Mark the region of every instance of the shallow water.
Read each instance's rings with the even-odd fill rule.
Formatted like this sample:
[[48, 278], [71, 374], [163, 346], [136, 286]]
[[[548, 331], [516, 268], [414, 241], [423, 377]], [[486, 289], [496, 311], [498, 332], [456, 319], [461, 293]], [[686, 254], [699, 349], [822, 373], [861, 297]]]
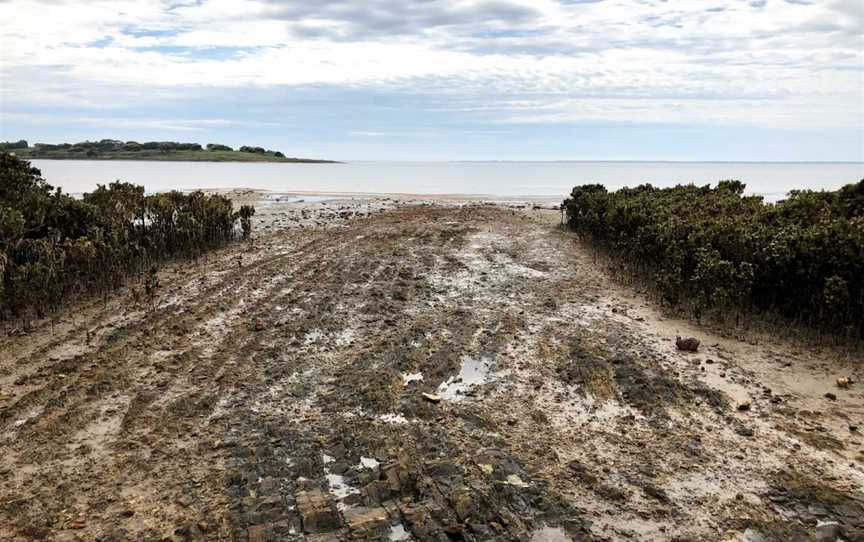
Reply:
[[531, 542], [570, 542], [571, 538], [566, 533], [562, 527], [556, 527], [545, 526], [533, 532], [531, 536]]
[[487, 358], [473, 358], [468, 356], [464, 356], [461, 361], [460, 372], [455, 376], [441, 383], [438, 389], [438, 393], [443, 399], [454, 400], [459, 400], [469, 393], [472, 389], [487, 382], [491, 379], [491, 360]]
[[399, 524], [393, 526], [392, 525], [388, 536], [388, 540], [392, 542], [399, 542], [411, 539], [411, 534], [407, 532], [403, 524], [399, 523]]
[[361, 162], [340, 164], [226, 163], [112, 161], [32, 160], [49, 182], [69, 193], [92, 191], [98, 183], [104, 184], [118, 179], [144, 185], [148, 191], [202, 188], [252, 188], [284, 192], [347, 192], [437, 194], [484, 194], [502, 196], [564, 196], [577, 184], [601, 183], [612, 189], [649, 182], [659, 187], [691, 182], [703, 184], [725, 179], [737, 179], [746, 183], [751, 192], [761, 194], [772, 200], [780, 199], [791, 189], [833, 189], [864, 178], [864, 163], [764, 163], [742, 162]]

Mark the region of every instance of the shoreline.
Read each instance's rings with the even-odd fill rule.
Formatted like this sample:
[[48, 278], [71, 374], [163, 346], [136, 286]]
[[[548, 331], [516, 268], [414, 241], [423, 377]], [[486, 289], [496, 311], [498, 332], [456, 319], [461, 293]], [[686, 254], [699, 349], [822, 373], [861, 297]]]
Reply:
[[392, 192], [334, 191], [297, 190], [283, 191], [249, 188], [195, 188], [188, 191], [200, 190], [206, 193], [217, 193], [247, 201], [251, 199], [275, 203], [302, 203], [298, 202], [280, 201], [281, 197], [320, 198], [329, 201], [348, 199], [356, 200], [391, 199], [399, 200], [403, 199], [434, 203], [456, 203], [460, 202], [469, 203], [485, 202], [506, 203], [542, 203], [561, 202], [567, 195], [501, 195], [485, 193], [470, 194], [452, 193], [431, 194], [427, 193]]
[[193, 159], [177, 159], [172, 157], [171, 159], [147, 158], [125, 158], [117, 157], [97, 158], [91, 157], [87, 158], [73, 157], [54, 157], [34, 156], [27, 154], [22, 155], [14, 153], [9, 153], [29, 161], [38, 160], [67, 161], [92, 162], [110, 162], [114, 161], [123, 162], [156, 162], [197, 163], [268, 163], [291, 164], [312, 164], [327, 165], [342, 164], [347, 163], [341, 161], [308, 159]]

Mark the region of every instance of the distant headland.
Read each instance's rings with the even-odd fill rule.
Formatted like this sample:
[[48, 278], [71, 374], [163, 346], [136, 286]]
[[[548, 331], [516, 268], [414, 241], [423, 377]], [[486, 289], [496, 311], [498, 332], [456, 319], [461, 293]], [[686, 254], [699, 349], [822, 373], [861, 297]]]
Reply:
[[205, 146], [197, 143], [185, 143], [170, 141], [158, 141], [142, 142], [105, 139], [98, 141], [87, 141], [76, 143], [49, 144], [35, 143], [32, 147], [24, 140], [13, 142], [0, 142], [0, 151], [7, 151], [25, 159], [122, 160], [163, 161], [259, 162], [316, 163], [340, 163], [330, 160], [286, 157], [283, 153], [255, 146], [242, 146], [236, 150], [229, 146], [215, 143], [210, 143]]

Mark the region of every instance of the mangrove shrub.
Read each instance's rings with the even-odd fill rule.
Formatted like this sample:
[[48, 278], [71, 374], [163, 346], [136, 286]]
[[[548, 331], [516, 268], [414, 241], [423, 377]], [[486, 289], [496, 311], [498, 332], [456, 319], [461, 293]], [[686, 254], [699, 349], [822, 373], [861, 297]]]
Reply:
[[78, 199], [50, 186], [29, 162], [0, 151], [0, 319], [40, 317], [81, 296], [105, 293], [123, 284], [125, 279], [139, 276], [159, 263], [178, 258], [192, 258], [224, 245], [237, 237], [236, 224], [239, 217], [244, 220], [242, 235], [247, 238], [252, 227], [249, 219], [255, 210], [249, 207], [234, 213], [230, 199], [220, 195], [208, 195], [199, 191], [188, 193], [174, 192], [146, 195], [143, 186], [117, 181], [98, 188]]
[[626, 272], [651, 280], [666, 302], [691, 309], [698, 318], [707, 311], [732, 312], [738, 316], [748, 312], [770, 311], [825, 329], [844, 329], [864, 336], [864, 180], [835, 191], [792, 191], [787, 199], [773, 204], [764, 202], [760, 196], [744, 196], [745, 185], [738, 181], [722, 181], [715, 187], [689, 185], [663, 189], [645, 185], [610, 192], [597, 184], [576, 186], [564, 204], [569, 226], [617, 259]]

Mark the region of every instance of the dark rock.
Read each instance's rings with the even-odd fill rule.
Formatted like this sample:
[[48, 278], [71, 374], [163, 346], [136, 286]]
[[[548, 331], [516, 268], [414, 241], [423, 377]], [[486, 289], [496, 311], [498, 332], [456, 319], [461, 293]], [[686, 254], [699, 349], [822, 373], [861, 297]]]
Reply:
[[699, 340], [695, 338], [686, 338], [676, 337], [676, 346], [678, 350], [688, 352], [697, 352], [700, 344]]

